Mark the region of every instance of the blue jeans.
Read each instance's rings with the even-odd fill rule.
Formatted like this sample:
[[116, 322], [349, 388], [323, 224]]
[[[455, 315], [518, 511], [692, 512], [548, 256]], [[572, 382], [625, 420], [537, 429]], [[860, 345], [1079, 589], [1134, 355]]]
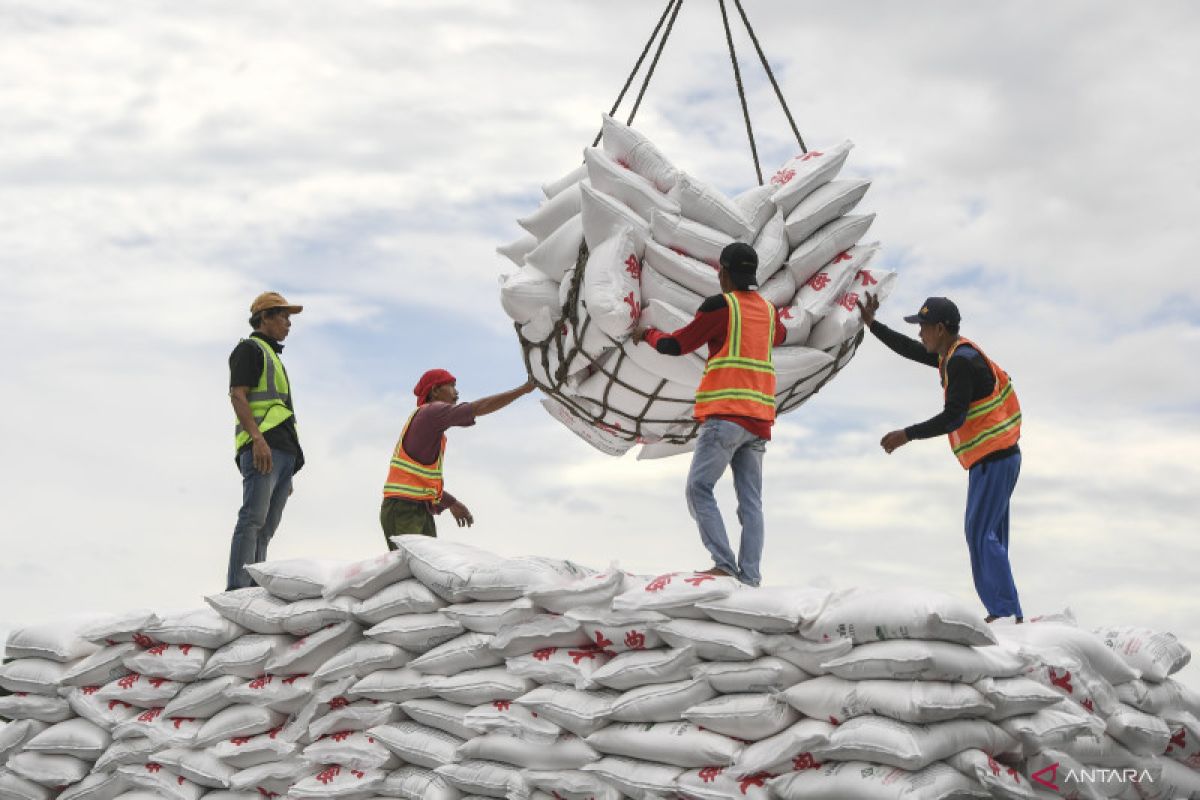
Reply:
[[[734, 422], [718, 419], [708, 419], [701, 425], [687, 480], [686, 495], [689, 512], [698, 525], [703, 543], [712, 556], [715, 565], [749, 585], [756, 586], [761, 582], [760, 568], [764, 537], [764, 522], [761, 497], [762, 465], [766, 442]], [[737, 513], [742, 529], [738, 557], [732, 552], [713, 489], [728, 465], [732, 469], [738, 504]]]
[[1021, 465], [1020, 452], [995, 461], [978, 463], [970, 468], [965, 521], [965, 530], [975, 586], [978, 594], [989, 614], [1001, 617], [1012, 616], [1023, 616], [1009, 561], [1009, 517], [1010, 499], [1018, 479]]
[[272, 448], [272, 469], [268, 474], [261, 473], [253, 466], [252, 447], [245, 447], [239, 455], [238, 465], [243, 477], [243, 500], [232, 537], [226, 590], [251, 586], [253, 582], [245, 568], [246, 564], [258, 563], [266, 559], [268, 545], [278, 526], [290, 493], [296, 457], [292, 454]]

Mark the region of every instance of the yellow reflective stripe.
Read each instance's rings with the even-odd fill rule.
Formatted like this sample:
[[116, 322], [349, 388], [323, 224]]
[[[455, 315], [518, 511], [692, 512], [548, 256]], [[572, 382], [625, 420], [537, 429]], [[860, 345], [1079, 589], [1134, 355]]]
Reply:
[[740, 304], [736, 296], [732, 293], [726, 293], [726, 297], [729, 313], [728, 351], [733, 357], [741, 356], [742, 319]]
[[711, 370], [721, 368], [735, 368], [774, 374], [773, 362], [760, 360], [735, 357], [724, 357], [709, 360], [705, 370], [706, 375]]
[[774, 406], [775, 402], [774, 396], [748, 389], [725, 389], [719, 390], [696, 392], [696, 403], [710, 402], [718, 400], [731, 399], [752, 401]]
[[989, 401], [983, 402], [976, 406], [970, 408], [967, 415], [967, 419], [972, 419], [983, 415], [993, 410], [1004, 402], [1012, 393], [1012, 385], [1010, 381], [998, 396]]
[[401, 484], [385, 484], [384, 489], [385, 493], [399, 494], [416, 498], [435, 498], [437, 494], [436, 490], [429, 488], [417, 488]]
[[1020, 423], [1021, 419], [1021, 412], [1018, 412], [1011, 417], [981, 432], [970, 440], [959, 444], [952, 451], [957, 455], [974, 448], [993, 438], [1001, 435]]
[[395, 458], [390, 461], [392, 466], [409, 473], [422, 477], [434, 479], [440, 478], [442, 474], [440, 467], [430, 468], [423, 467], [414, 463]]

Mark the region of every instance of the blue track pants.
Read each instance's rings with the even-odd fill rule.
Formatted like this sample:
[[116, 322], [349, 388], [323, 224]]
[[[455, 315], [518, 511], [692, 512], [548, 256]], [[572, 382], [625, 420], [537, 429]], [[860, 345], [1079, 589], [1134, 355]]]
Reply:
[[1023, 616], [1009, 561], [1009, 504], [1020, 472], [1021, 456], [1019, 452], [1005, 458], [977, 464], [970, 468], [965, 523], [965, 529], [975, 586], [978, 594], [989, 614], [1002, 617]]

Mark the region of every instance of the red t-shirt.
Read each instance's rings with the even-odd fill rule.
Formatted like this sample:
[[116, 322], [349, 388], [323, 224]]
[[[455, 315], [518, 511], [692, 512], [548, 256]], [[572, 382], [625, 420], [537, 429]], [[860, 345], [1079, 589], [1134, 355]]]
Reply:
[[[651, 328], [646, 329], [645, 341], [662, 353], [668, 355], [679, 355], [691, 353], [707, 343], [710, 357], [724, 347], [729, 321], [728, 305], [724, 295], [716, 295], [706, 299], [691, 322], [684, 327], [670, 334]], [[723, 419], [734, 422], [760, 438], [770, 440], [772, 422], [755, 418], [727, 415], [712, 415], [717, 419]], [[786, 330], [776, 309], [773, 346], [780, 346], [786, 338]]]
[[[449, 428], [473, 426], [476, 421], [475, 412], [471, 403], [453, 404], [434, 401], [421, 406], [413, 417], [403, 438], [403, 449], [413, 459], [422, 464], [433, 464], [437, 460], [440, 450], [441, 438]], [[455, 497], [443, 489], [441, 501], [431, 507], [437, 513], [457, 502]]]

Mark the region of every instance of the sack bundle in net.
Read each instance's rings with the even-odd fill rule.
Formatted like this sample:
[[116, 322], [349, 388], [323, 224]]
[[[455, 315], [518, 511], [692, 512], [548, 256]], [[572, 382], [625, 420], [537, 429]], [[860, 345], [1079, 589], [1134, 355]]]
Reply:
[[543, 187], [547, 200], [519, 223], [529, 235], [498, 250], [518, 267], [501, 279], [501, 304], [515, 324], [528, 372], [549, 398], [543, 402], [550, 413], [603, 452], [619, 455], [642, 443], [641, 458], [668, 455], [689, 449], [699, 427], [693, 417], [694, 395], [705, 369], [704, 353], [670, 357], [631, 336], [640, 325], [672, 332], [689, 322], [706, 297], [719, 294], [718, 259], [723, 248], [734, 241], [752, 244], [758, 256], [757, 290], [780, 311], [788, 338], [773, 353], [778, 414], [795, 410], [849, 362], [861, 340], [862, 325], [856, 303], [867, 292], [886, 297], [896, 273], [873, 266], [879, 243], [862, 243], [875, 215], [855, 213], [870, 184], [867, 180], [838, 177], [853, 145], [848, 141], [831, 148], [808, 150], [785, 163], [768, 182], [732, 197], [681, 170], [641, 133], [605, 114], [600, 147], [586, 148], [583, 166]]

